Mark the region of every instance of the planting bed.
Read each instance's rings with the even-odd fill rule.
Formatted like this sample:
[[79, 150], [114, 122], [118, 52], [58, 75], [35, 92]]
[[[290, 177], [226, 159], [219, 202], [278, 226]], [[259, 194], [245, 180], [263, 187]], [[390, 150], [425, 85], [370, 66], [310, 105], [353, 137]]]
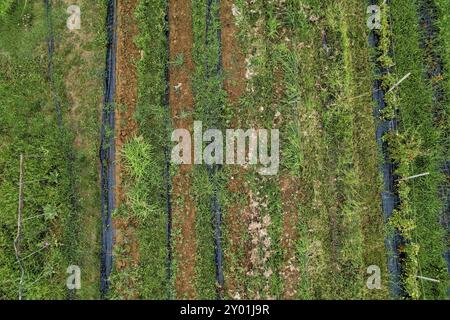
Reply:
[[[0, 299], [298, 299], [447, 299], [449, 290], [448, 141], [450, 82], [450, 2], [446, 0], [144, 0], [0, 1], [0, 180]], [[232, 164], [228, 153], [239, 150], [226, 131], [241, 129], [259, 146], [244, 157], [244, 164]], [[71, 269], [81, 271], [81, 287], [66, 285]], [[264, 162], [264, 154], [277, 155], [276, 134], [279, 134], [279, 163]], [[68, 11], [70, 4], [79, 7], [80, 17]], [[263, 144], [265, 129], [269, 135], [268, 147]], [[69, 28], [81, 17], [80, 28]], [[274, 172], [261, 171], [270, 163]], [[207, 163], [207, 155], [218, 160]]]

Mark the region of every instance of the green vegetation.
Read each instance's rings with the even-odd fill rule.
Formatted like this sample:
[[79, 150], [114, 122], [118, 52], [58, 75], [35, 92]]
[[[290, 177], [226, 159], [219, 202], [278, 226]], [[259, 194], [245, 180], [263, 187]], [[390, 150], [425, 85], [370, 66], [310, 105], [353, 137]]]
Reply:
[[261, 216], [270, 215], [269, 235], [271, 240], [269, 261], [252, 277], [242, 275], [238, 281], [243, 281], [249, 297], [255, 297], [252, 292], [264, 293], [261, 297], [281, 298], [287, 284], [281, 275], [283, 249], [280, 238], [283, 233], [283, 210], [282, 193], [279, 183], [290, 175], [299, 177], [302, 184], [295, 187], [303, 196], [297, 208], [297, 253], [295, 258], [300, 274], [295, 297], [300, 299], [365, 298], [387, 297], [387, 286], [380, 291], [368, 291], [365, 284], [367, 266], [374, 264], [380, 266], [386, 280], [384, 236], [380, 206], [378, 167], [370, 96], [371, 86], [369, 58], [365, 20], [365, 8], [355, 1], [299, 1], [291, 0], [282, 5], [278, 1], [256, 2], [251, 9], [243, 2], [238, 1], [240, 38], [245, 52], [252, 52], [250, 63], [256, 75], [248, 82], [253, 91], [242, 98], [241, 109], [250, 110], [241, 121], [247, 127], [274, 127], [274, 114], [281, 113], [282, 119], [279, 125], [282, 149], [280, 178], [261, 178], [254, 174], [245, 177], [262, 203], [258, 209]]
[[[399, 131], [391, 134], [389, 138], [392, 158], [398, 165], [397, 174], [403, 179], [420, 173], [431, 173], [428, 176], [410, 180], [402, 180], [397, 185], [401, 203], [390, 222], [390, 224], [398, 229], [405, 241], [403, 267], [403, 280], [408, 297], [415, 299], [445, 299], [448, 285], [448, 277], [443, 254], [445, 247], [444, 241], [445, 231], [440, 224], [440, 217], [442, 213], [443, 201], [439, 194], [439, 188], [445, 181], [441, 172], [445, 159], [444, 147], [448, 121], [436, 122], [434, 116], [438, 110], [433, 99], [431, 80], [425, 77], [424, 61], [427, 57], [420, 44], [419, 15], [419, 1], [397, 1], [383, 7], [385, 17], [382, 34], [383, 66], [394, 70], [383, 78], [384, 88], [389, 89], [408, 72], [412, 75], [396, 89], [387, 94], [386, 100], [392, 115], [396, 114], [399, 121]], [[418, 279], [417, 275], [439, 280], [440, 283], [431, 282]], [[392, 56], [388, 48], [392, 48]]]
[[[136, 116], [139, 129], [138, 137], [125, 146], [124, 153], [128, 175], [125, 182], [126, 204], [116, 212], [121, 217], [130, 217], [137, 225], [136, 233], [139, 245], [139, 265], [130, 268], [129, 272], [113, 273], [112, 282], [111, 298], [119, 299], [129, 296], [122, 290], [130, 290], [136, 293], [136, 297], [143, 299], [166, 299], [172, 295], [173, 285], [167, 278], [167, 250], [166, 231], [167, 221], [166, 192], [164, 148], [168, 140], [168, 128], [165, 127], [169, 111], [165, 101], [166, 84], [165, 79], [165, 63], [167, 55], [165, 33], [167, 26], [164, 19], [165, 15], [165, 6], [164, 1], [152, 0], [141, 0], [136, 11], [137, 22], [140, 34], [136, 41], [137, 45], [143, 52], [142, 59], [137, 63], [139, 84], [138, 91], [138, 102]], [[118, 248], [114, 254], [127, 258], [127, 253], [120, 253]], [[130, 287], [130, 276], [134, 282]]]
[[[98, 297], [98, 261], [96, 257], [98, 222], [95, 218], [98, 202], [95, 197], [97, 190], [97, 174], [95, 170], [89, 171], [87, 164], [95, 161], [97, 145], [88, 143], [74, 148], [74, 141], [95, 141], [97, 137], [97, 124], [96, 107], [100, 101], [102, 84], [101, 72], [93, 74], [98, 69], [79, 61], [77, 80], [82, 92], [65, 86], [77, 58], [67, 59], [67, 52], [74, 47], [66, 38], [56, 42], [53, 59], [56, 100], [60, 101], [64, 120], [61, 129], [57, 125], [55, 105], [46, 68], [48, 61], [46, 40], [49, 31], [42, 2], [26, 6], [24, 1], [19, 1], [4, 21], [0, 22], [1, 36], [0, 64], [3, 72], [0, 77], [1, 107], [0, 127], [3, 135], [0, 160], [0, 181], [3, 229], [0, 233], [1, 268], [0, 275], [0, 298], [5, 299], [17, 299], [20, 271], [14, 255], [13, 240], [16, 235], [19, 166], [18, 161], [20, 153], [25, 154], [25, 182], [23, 224], [20, 247], [25, 270], [24, 287], [24, 299], [67, 299], [69, 293], [66, 287], [66, 270], [69, 265], [80, 265], [82, 272], [82, 289], [75, 297], [92, 298]], [[103, 46], [101, 37], [102, 23], [97, 23], [93, 13], [102, 9], [102, 2], [85, 10], [85, 24], [94, 35], [91, 50], [103, 61]], [[65, 30], [65, 8], [58, 6], [53, 10], [54, 33], [71, 37]], [[77, 121], [83, 122], [82, 133], [73, 129]], [[74, 119], [75, 107], [88, 110], [81, 113]], [[83, 94], [76, 106], [70, 97], [79, 95]], [[98, 82], [86, 91], [86, 83]]]
[[0, 19], [1, 19], [8, 14], [8, 12], [11, 8], [14, 2], [14, 0], [1, 0], [0, 3]]
[[[192, 5], [193, 29], [194, 40], [193, 47], [193, 58], [195, 69], [192, 85], [195, 103], [194, 110], [194, 120], [203, 122], [204, 128], [225, 128], [223, 107], [225, 100], [225, 94], [222, 88], [223, 84], [223, 76], [218, 67], [220, 59], [220, 40], [217, 35], [220, 29], [219, 8], [216, 1], [212, 2], [208, 18], [207, 6], [203, 0], [193, 0]], [[212, 221], [216, 218], [212, 210], [212, 201], [215, 190], [226, 184], [226, 180], [221, 179], [221, 173], [210, 173], [206, 166], [197, 166], [193, 172], [193, 190], [195, 195], [196, 217], [196, 231], [197, 248], [196, 277], [195, 282], [198, 299], [216, 299], [216, 273], [214, 243], [214, 227]], [[220, 190], [218, 194], [220, 204], [222, 199]], [[205, 25], [209, 19], [209, 26]]]
[[70, 246], [76, 248], [70, 258], [71, 263], [80, 266], [82, 274], [82, 285], [74, 298], [85, 299], [95, 299], [99, 297], [99, 273], [100, 265], [98, 257], [100, 252], [100, 223], [98, 216], [100, 209], [100, 186], [98, 167], [92, 164], [97, 163], [100, 144], [99, 133], [100, 123], [99, 112], [103, 97], [105, 49], [105, 43], [104, 20], [97, 17], [106, 15], [106, 2], [102, 0], [91, 2], [81, 1], [77, 4], [83, 9], [82, 28], [79, 32], [71, 32], [66, 28], [67, 12], [67, 5], [61, 2], [54, 5], [53, 10], [53, 27], [55, 35], [56, 45], [53, 61], [57, 91], [62, 103], [63, 119], [70, 133], [71, 141], [68, 147], [72, 148], [66, 157], [71, 166], [68, 173], [71, 177], [71, 186], [74, 190], [75, 196], [73, 213], [64, 230], [74, 230], [74, 235], [66, 234]]
[[[222, 52], [225, 26], [221, 22], [221, 1], [191, 0], [191, 11], [174, 18], [192, 15], [192, 64], [185, 52], [168, 59], [167, 0], [139, 0], [135, 14], [138, 36], [134, 40], [141, 54], [137, 67], [136, 135], [121, 149], [124, 200], [113, 214], [121, 244], [114, 246], [114, 265], [108, 299], [170, 299], [192, 294], [199, 299], [216, 299], [218, 293], [225, 299], [385, 299], [390, 297], [385, 236], [397, 229], [403, 240], [400, 250], [402, 277], [407, 299], [446, 299], [449, 282], [444, 253], [448, 248], [448, 229], [442, 226], [443, 204], [442, 190], [449, 182], [442, 169], [448, 158], [450, 83], [450, 4], [448, 0], [398, 0], [378, 3], [382, 9], [382, 26], [378, 50], [369, 50], [366, 4], [357, 0], [234, 0], [233, 13], [236, 30], [237, 46], [242, 55], [232, 54], [237, 72], [223, 69], [222, 62], [229, 53]], [[25, 299], [94, 299], [99, 297], [100, 255], [100, 189], [98, 159], [105, 59], [105, 30], [106, 0], [76, 2], [82, 9], [82, 30], [70, 31], [66, 28], [66, 2], [54, 3], [49, 24], [42, 2], [0, 0], [0, 208], [0, 299], [18, 299], [20, 272], [13, 245], [17, 230], [20, 155], [25, 154], [25, 180], [23, 222], [20, 247], [25, 273], [23, 289]], [[199, 164], [179, 175], [182, 186], [190, 190], [175, 190], [168, 204], [171, 183], [180, 168], [167, 163], [171, 148], [170, 137], [173, 124], [180, 120], [203, 122], [203, 128], [280, 129], [280, 169], [277, 176], [261, 176], [255, 166], [224, 166], [216, 171]], [[398, 119], [399, 129], [386, 135], [390, 155], [396, 166], [396, 190], [401, 201], [386, 226], [383, 222], [380, 194], [383, 182], [380, 176], [381, 151], [376, 147], [376, 121]], [[179, 271], [187, 267], [177, 251], [185, 233], [180, 227], [185, 199], [191, 198], [196, 210], [191, 232], [195, 234], [194, 269], [186, 268], [193, 292], [177, 292], [187, 289], [174, 285]], [[189, 71], [195, 110], [173, 115], [169, 107], [167, 72], [175, 70]], [[220, 288], [216, 278], [213, 200], [216, 196], [221, 208], [224, 288]], [[371, 57], [375, 55], [386, 74], [380, 76], [387, 106], [379, 120], [373, 118], [372, 86], [376, 77]], [[72, 293], [66, 288], [67, 266], [80, 265], [82, 276], [82, 289]], [[381, 268], [382, 289], [367, 289], [367, 268], [373, 264]], [[423, 21], [423, 7], [432, 5], [436, 29], [430, 38]], [[175, 207], [171, 249], [167, 243], [168, 206]], [[241, 96], [234, 102], [235, 88], [225, 80], [245, 73], [245, 79], [229, 79], [239, 84]], [[50, 25], [53, 29], [55, 44], [51, 61], [48, 52]], [[61, 107], [62, 125], [58, 126], [57, 105]], [[394, 89], [388, 91], [408, 73], [412, 74]], [[439, 62], [444, 70], [432, 75]], [[421, 173], [428, 173], [415, 179], [404, 179]], [[175, 93], [183, 93], [183, 87], [175, 86]], [[54, 76], [47, 73], [50, 61]], [[106, 136], [115, 135], [109, 127]]]

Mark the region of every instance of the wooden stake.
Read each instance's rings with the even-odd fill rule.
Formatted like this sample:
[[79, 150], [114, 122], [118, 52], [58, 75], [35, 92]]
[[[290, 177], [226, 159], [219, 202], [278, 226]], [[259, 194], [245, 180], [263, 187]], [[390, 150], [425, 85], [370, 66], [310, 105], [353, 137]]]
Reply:
[[436, 279], [426, 277], [420, 276], [415, 276], [419, 279], [420, 279], [436, 283], [440, 283], [440, 281]]
[[430, 172], [424, 172], [426, 173], [419, 174], [412, 176], [401, 179], [399, 180], [404, 181], [415, 179], [421, 177], [427, 176], [430, 175]]
[[404, 81], [411, 76], [411, 73], [409, 73], [406, 75], [399, 81], [393, 86], [390, 88], [386, 94], [390, 93], [392, 91], [396, 88]]

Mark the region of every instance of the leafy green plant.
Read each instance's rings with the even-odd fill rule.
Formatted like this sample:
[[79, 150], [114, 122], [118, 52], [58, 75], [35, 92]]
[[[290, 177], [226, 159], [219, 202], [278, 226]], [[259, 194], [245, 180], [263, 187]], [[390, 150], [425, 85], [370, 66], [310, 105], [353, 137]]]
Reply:
[[0, 3], [0, 19], [4, 17], [8, 12], [11, 8], [15, 1], [16, 0], [1, 0]]

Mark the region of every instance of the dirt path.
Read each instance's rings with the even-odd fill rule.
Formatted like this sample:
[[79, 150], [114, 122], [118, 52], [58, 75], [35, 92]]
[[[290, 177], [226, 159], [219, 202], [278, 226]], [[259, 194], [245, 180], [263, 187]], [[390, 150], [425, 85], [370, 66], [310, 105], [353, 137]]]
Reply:
[[240, 98], [245, 91], [245, 55], [240, 49], [236, 38], [238, 31], [233, 13], [233, 0], [222, 0], [220, 13], [222, 26], [222, 59], [225, 75], [224, 88], [228, 95], [229, 100], [236, 108]]
[[[170, 61], [172, 62], [182, 57], [184, 63], [180, 66], [170, 65], [169, 80], [169, 103], [171, 110], [173, 128], [184, 128], [192, 131], [193, 120], [190, 114], [194, 108], [194, 101], [190, 76], [194, 73], [194, 65], [192, 59], [193, 36], [192, 27], [192, 13], [190, 1], [169, 0], [169, 38]], [[174, 256], [177, 262], [177, 266], [175, 284], [176, 298], [196, 299], [196, 291], [194, 286], [196, 249], [195, 225], [196, 213], [191, 187], [192, 183], [191, 179], [192, 165], [181, 165], [178, 172], [173, 178], [172, 183], [173, 217], [175, 234], [174, 241]]]
[[295, 299], [297, 293], [297, 289], [300, 279], [299, 263], [296, 254], [296, 241], [299, 237], [297, 228], [298, 222], [298, 204], [301, 203], [301, 196], [300, 189], [301, 183], [300, 179], [283, 175], [280, 180], [280, 187], [282, 200], [283, 220], [283, 232], [281, 238], [281, 243], [283, 250], [283, 254], [282, 277], [284, 281], [284, 286], [283, 299]]
[[[134, 14], [138, 0], [118, 0], [118, 22], [117, 33], [118, 37], [117, 48], [116, 81], [115, 137], [116, 163], [115, 169], [116, 181], [116, 186], [115, 199], [117, 208], [126, 201], [125, 193], [123, 189], [123, 181], [125, 172], [123, 170], [121, 154], [123, 146], [136, 134], [136, 123], [133, 116], [136, 109], [137, 97], [137, 72], [135, 64], [140, 55], [138, 49], [134, 43], [134, 39], [138, 32]], [[137, 267], [139, 259], [139, 248], [135, 233], [136, 224], [132, 219], [122, 218], [115, 218], [113, 222], [115, 233], [114, 245], [120, 249], [121, 255], [115, 255], [115, 267], [118, 272], [123, 272], [129, 268]], [[132, 276], [127, 288], [124, 288], [124, 297], [132, 299], [139, 297], [133, 289]]]
[[[98, 258], [100, 249], [99, 229], [100, 223], [98, 216], [100, 205], [98, 190], [99, 180], [98, 166], [92, 165], [98, 162], [98, 128], [100, 124], [100, 117], [102, 106], [104, 77], [94, 70], [102, 70], [105, 63], [103, 49], [94, 45], [96, 38], [96, 31], [104, 30], [104, 21], [97, 21], [98, 10], [102, 9], [96, 4], [85, 9], [83, 21], [92, 27], [88, 29], [83, 27], [79, 30], [70, 30], [65, 28], [61, 38], [58, 42], [57, 52], [67, 52], [63, 61], [70, 66], [64, 74], [64, 84], [69, 109], [64, 116], [64, 121], [74, 134], [74, 150], [71, 157], [74, 162], [73, 169], [77, 176], [75, 185], [77, 198], [77, 208], [74, 222], [80, 226], [77, 236], [78, 248], [82, 248], [81, 252], [77, 253], [77, 259], [71, 262], [81, 266], [83, 271], [83, 287], [76, 295], [78, 299], [98, 299], [98, 291], [100, 262]], [[68, 0], [64, 0], [61, 4], [51, 3], [57, 10], [68, 8], [73, 2]], [[89, 1], [79, 0], [77, 4], [82, 7]], [[92, 119], [97, 117], [97, 121]]]
[[116, 110], [115, 114], [116, 128], [116, 204], [117, 208], [124, 200], [124, 195], [122, 189], [123, 174], [122, 165], [121, 152], [123, 145], [136, 133], [136, 123], [133, 116], [136, 109], [137, 95], [137, 72], [135, 63], [139, 58], [139, 51], [134, 43], [134, 39], [138, 32], [134, 15], [138, 0], [118, 0], [118, 36], [116, 73], [117, 77], [116, 84]]

